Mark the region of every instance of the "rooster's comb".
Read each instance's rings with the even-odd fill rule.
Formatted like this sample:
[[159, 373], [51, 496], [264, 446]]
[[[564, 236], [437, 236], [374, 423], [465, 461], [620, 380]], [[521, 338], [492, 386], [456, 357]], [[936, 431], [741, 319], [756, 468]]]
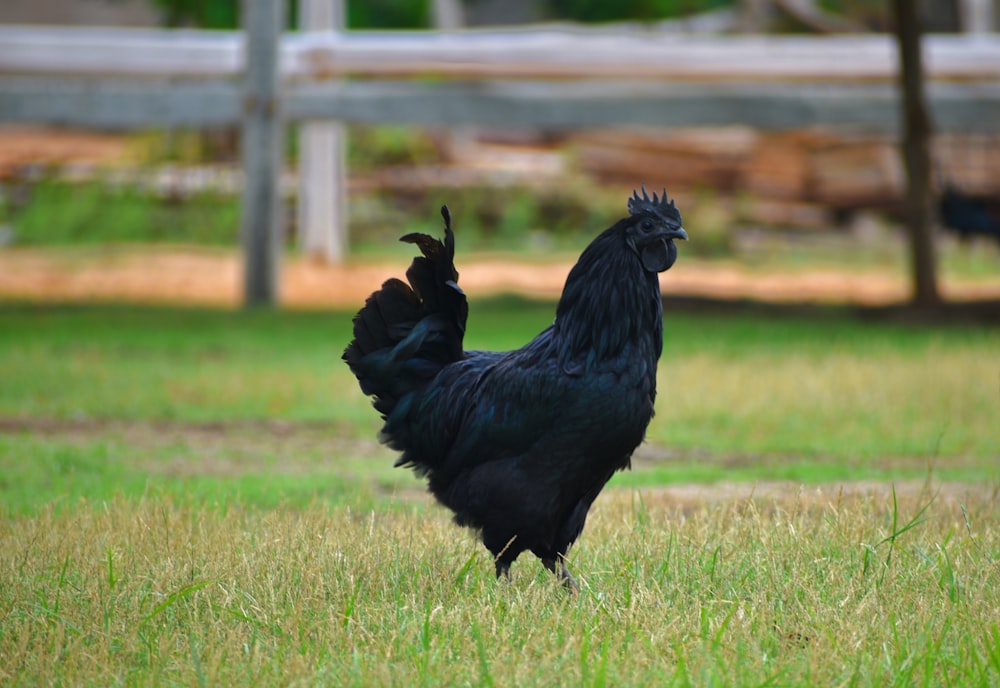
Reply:
[[650, 199], [643, 183], [641, 198], [636, 190], [628, 201], [628, 210], [631, 215], [652, 214], [664, 220], [672, 223], [681, 224], [681, 217], [673, 201], [668, 199], [666, 190], [662, 190], [662, 195], [658, 197], [655, 191]]

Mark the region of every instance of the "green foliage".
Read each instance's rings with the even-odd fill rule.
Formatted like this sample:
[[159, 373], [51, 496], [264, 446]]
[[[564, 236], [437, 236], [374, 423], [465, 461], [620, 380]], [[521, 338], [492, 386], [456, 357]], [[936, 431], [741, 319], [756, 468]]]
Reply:
[[161, 13], [164, 25], [169, 27], [186, 26], [193, 26], [206, 29], [233, 29], [239, 25], [239, 0], [148, 0], [158, 8]]
[[348, 164], [352, 173], [364, 173], [388, 166], [430, 164], [440, 161], [440, 155], [428, 130], [402, 126], [359, 126], [351, 126], [348, 138]]
[[79, 183], [50, 180], [43, 180], [32, 185], [27, 192], [28, 198], [18, 207], [5, 209], [13, 234], [13, 243], [27, 245], [72, 245], [115, 242], [178, 243], [233, 245], [237, 243], [239, 227], [239, 205], [233, 198], [212, 192], [200, 192], [180, 198], [168, 195], [154, 196], [131, 185], [94, 182]]
[[720, 195], [709, 188], [701, 188], [697, 189], [691, 202], [685, 206], [683, 215], [685, 227], [697, 227], [697, 240], [684, 244], [684, 253], [704, 257], [722, 257], [732, 255], [735, 251], [735, 227], [741, 226], [736, 207], [720, 199]]
[[602, 189], [593, 183], [579, 181], [558, 186], [540, 187], [470, 185], [409, 194], [395, 190], [381, 191], [352, 199], [351, 218], [352, 250], [362, 254], [378, 253], [385, 255], [404, 231], [419, 231], [435, 234], [440, 232], [441, 223], [439, 209], [446, 204], [451, 210], [463, 251], [514, 251], [526, 254], [565, 251], [577, 253], [612, 219], [623, 215], [621, 193]]
[[430, 0], [355, 0], [347, 2], [347, 26], [352, 29], [407, 29], [426, 28], [430, 26]]
[[672, 18], [732, 5], [732, 0], [623, 0], [619, 2], [608, 2], [604, 0], [547, 0], [551, 14], [560, 19], [594, 23], [627, 20], [652, 21]]
[[[557, 18], [586, 22], [599, 22], [629, 20], [648, 21], [675, 17], [731, 5], [731, 0], [627, 0], [615, 3], [602, 0], [541, 0], [541, 4], [547, 5], [547, 13]], [[346, 20], [350, 29], [416, 29], [430, 27], [431, 0], [347, 0], [346, 5]], [[165, 26], [194, 26], [211, 29], [230, 29], [239, 25], [239, 0], [149, 0], [160, 10]], [[289, 3], [290, 24], [294, 26], [299, 4], [293, 0]]]
[[195, 165], [209, 163], [235, 165], [239, 163], [239, 129], [230, 128], [193, 130], [189, 129], [151, 129], [129, 135], [128, 142], [136, 161], [146, 170], [152, 169], [167, 163], [179, 163], [183, 165]]
[[892, 10], [890, 5], [882, 0], [821, 0], [820, 5], [823, 9], [849, 18], [873, 31], [887, 32], [892, 30]]
[[[429, 26], [429, 0], [348, 0], [346, 4], [347, 26], [352, 29], [405, 29], [424, 28]], [[192, 26], [208, 29], [233, 29], [239, 27], [240, 13], [240, 0], [149, 0], [160, 11], [164, 25], [169, 27]], [[297, 25], [298, 3], [294, 0], [287, 2], [289, 17], [289, 26]]]

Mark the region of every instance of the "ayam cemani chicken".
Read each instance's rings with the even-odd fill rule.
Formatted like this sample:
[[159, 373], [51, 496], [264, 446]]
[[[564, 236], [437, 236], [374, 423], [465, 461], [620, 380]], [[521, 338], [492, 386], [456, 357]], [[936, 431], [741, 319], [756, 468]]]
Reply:
[[957, 233], [963, 242], [978, 236], [991, 238], [1000, 244], [1000, 202], [991, 198], [966, 194], [951, 184], [946, 184], [938, 202], [939, 215], [943, 225]]
[[342, 355], [384, 421], [379, 440], [402, 453], [395, 465], [409, 467], [425, 478], [435, 498], [453, 512], [456, 523], [475, 529], [494, 558], [497, 577], [509, 577], [509, 567], [524, 550], [534, 553], [569, 588], [579, 587], [566, 566], [566, 554], [581, 532], [592, 503], [615, 472], [628, 467], [654, 413], [657, 365], [663, 340], [662, 305], [658, 274], [672, 267], [678, 255], [674, 240], [687, 239], [679, 211], [666, 194], [649, 196], [645, 189], [628, 199], [629, 215], [595, 237], [569, 273], [551, 325], [523, 347], [510, 352], [467, 351], [462, 347], [469, 307], [454, 265], [455, 239], [447, 206], [442, 208], [445, 225], [444, 241], [417, 232], [400, 238], [421, 249], [406, 273], [409, 284], [391, 278], [370, 296], [354, 320], [354, 338]]

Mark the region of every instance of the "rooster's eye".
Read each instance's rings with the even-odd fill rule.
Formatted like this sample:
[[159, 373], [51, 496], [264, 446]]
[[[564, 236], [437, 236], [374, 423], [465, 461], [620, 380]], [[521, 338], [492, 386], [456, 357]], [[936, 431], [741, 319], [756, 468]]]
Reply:
[[640, 229], [645, 232], [651, 231], [653, 227], [652, 221], [648, 219], [643, 219], [640, 224]]

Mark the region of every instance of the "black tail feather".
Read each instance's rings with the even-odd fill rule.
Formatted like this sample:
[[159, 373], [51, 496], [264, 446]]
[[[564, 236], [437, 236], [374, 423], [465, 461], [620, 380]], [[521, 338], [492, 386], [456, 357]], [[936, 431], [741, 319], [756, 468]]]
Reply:
[[387, 280], [380, 289], [372, 294], [354, 319], [354, 339], [345, 350], [343, 357], [367, 394], [373, 396], [376, 409], [386, 418], [407, 395], [422, 388], [441, 368], [463, 357], [463, 341], [468, 308], [464, 293], [458, 286], [458, 273], [454, 265], [455, 242], [447, 206], [441, 210], [445, 221], [445, 241], [420, 233], [407, 234], [400, 240], [417, 245], [423, 255], [415, 257], [406, 274], [409, 285], [398, 279]]

